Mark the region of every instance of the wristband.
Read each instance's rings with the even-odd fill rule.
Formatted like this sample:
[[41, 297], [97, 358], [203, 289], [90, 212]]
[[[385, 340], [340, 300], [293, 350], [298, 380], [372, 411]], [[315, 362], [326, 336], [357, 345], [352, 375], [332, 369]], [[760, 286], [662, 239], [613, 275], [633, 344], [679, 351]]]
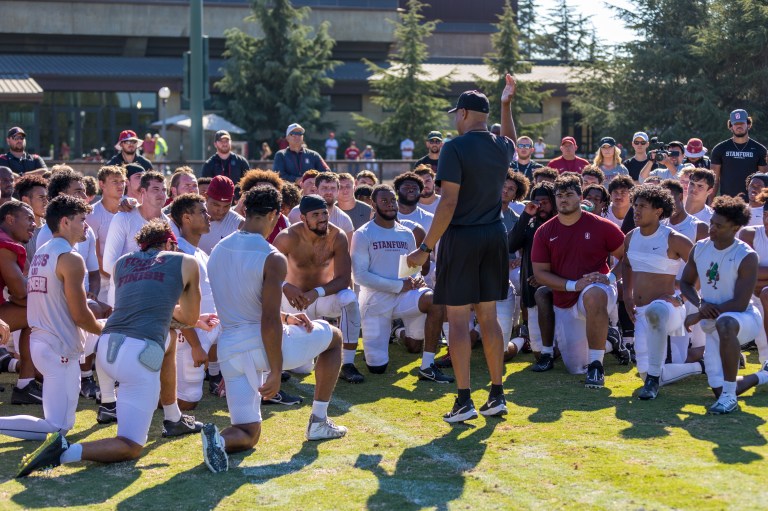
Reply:
[[287, 281], [283, 281], [281, 285], [281, 289], [284, 289], [285, 286], [289, 284]]
[[318, 297], [323, 297], [327, 294], [322, 286], [319, 286], [313, 289], [318, 293]]
[[615, 274], [611, 272], [609, 272], [607, 276], [610, 284], [613, 285], [615, 284], [617, 279], [616, 278]]
[[571, 292], [575, 292], [576, 290], [577, 281], [571, 280], [567, 280], [565, 286], [565, 290]]

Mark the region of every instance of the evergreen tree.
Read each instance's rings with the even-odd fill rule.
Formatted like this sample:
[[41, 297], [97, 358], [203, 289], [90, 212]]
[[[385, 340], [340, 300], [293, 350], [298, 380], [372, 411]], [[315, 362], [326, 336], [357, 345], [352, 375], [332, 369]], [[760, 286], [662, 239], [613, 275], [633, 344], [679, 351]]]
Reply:
[[323, 120], [323, 115], [330, 107], [329, 99], [321, 94], [321, 89], [332, 87], [333, 81], [328, 75], [338, 63], [330, 58], [335, 42], [328, 34], [328, 25], [325, 21], [315, 30], [304, 24], [311, 10], [307, 7], [294, 8], [289, 0], [251, 0], [252, 13], [245, 21], [259, 23], [265, 36], [257, 39], [236, 28], [226, 30], [224, 77], [215, 84], [224, 95], [224, 106], [230, 119], [248, 131], [255, 141], [268, 133], [275, 138], [282, 136], [287, 125], [298, 121], [310, 133], [319, 133], [331, 126]]
[[444, 98], [450, 84], [449, 75], [432, 81], [424, 79], [423, 63], [429, 58], [425, 40], [434, 32], [437, 21], [424, 22], [421, 11], [425, 5], [419, 0], [409, 0], [405, 11], [399, 13], [399, 21], [395, 26], [394, 36], [396, 44], [395, 49], [390, 55], [388, 68], [383, 68], [365, 59], [368, 69], [375, 75], [370, 81], [373, 103], [392, 113], [383, 122], [357, 114], [352, 114], [358, 125], [378, 138], [380, 144], [378, 154], [396, 156], [401, 141], [407, 137], [413, 140], [422, 140], [429, 131], [446, 126], [447, 118], [445, 113], [451, 104]]
[[594, 53], [594, 48], [590, 51], [589, 43], [597, 41], [594, 35], [595, 30], [590, 21], [568, 4], [568, 0], [559, 0], [557, 6], [549, 10], [545, 20], [548, 31], [538, 36], [536, 40], [536, 45], [540, 54], [545, 57], [559, 60], [566, 63], [575, 63], [589, 59], [590, 53]]
[[537, 37], [536, 16], [536, 6], [534, 0], [519, 0], [518, 5], [517, 20], [517, 24], [520, 34], [519, 39], [520, 53], [523, 58], [530, 59], [533, 57], [536, 48], [535, 43]]

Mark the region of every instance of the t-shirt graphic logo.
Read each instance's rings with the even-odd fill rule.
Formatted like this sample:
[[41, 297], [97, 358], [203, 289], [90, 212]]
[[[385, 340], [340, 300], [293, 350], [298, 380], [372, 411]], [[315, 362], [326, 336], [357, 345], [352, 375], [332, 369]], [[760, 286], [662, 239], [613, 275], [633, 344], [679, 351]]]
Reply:
[[706, 274], [708, 280], [707, 284], [713, 285], [713, 289], [717, 289], [717, 283], [719, 280], [719, 266], [716, 262], [712, 262]]
[[586, 232], [584, 236], [585, 236], [585, 239], [589, 240], [591, 238], [591, 234], [588, 232]]

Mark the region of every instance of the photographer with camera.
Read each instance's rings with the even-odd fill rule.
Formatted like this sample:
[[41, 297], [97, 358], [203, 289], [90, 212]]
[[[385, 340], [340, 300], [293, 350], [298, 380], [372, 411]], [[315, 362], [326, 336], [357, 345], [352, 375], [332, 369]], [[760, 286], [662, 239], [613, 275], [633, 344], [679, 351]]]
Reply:
[[649, 172], [654, 169], [658, 168], [658, 164], [648, 156], [647, 152], [649, 141], [649, 137], [646, 132], [639, 131], [634, 134], [632, 144], [634, 151], [634, 156], [623, 161], [622, 164], [628, 170], [629, 174], [636, 183], [639, 183], [639, 176], [641, 171], [647, 167]]
[[657, 162], [661, 165], [658, 169], [652, 170], [650, 165], [646, 165], [640, 173], [640, 181], [641, 183], [651, 176], [658, 176], [661, 180], [670, 179], [678, 179], [678, 173], [681, 169], [689, 164], [683, 163], [685, 146], [682, 142], [674, 141], [667, 144], [660, 141], [655, 137], [651, 139], [651, 149], [649, 152], [649, 160]]

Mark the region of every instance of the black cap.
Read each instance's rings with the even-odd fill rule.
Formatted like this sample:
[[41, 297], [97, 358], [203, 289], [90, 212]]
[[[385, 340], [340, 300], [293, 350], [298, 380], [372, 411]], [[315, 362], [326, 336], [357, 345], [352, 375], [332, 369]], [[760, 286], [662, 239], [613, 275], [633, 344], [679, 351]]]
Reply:
[[133, 175], [138, 173], [142, 173], [145, 172], [145, 168], [140, 165], [136, 163], [130, 163], [125, 165], [126, 171], [126, 177], [129, 178]]
[[616, 142], [614, 138], [610, 137], [603, 137], [599, 143], [600, 148], [604, 145], [608, 145], [612, 147], [616, 146]]
[[306, 213], [320, 209], [327, 209], [328, 206], [325, 200], [320, 196], [316, 194], [310, 194], [302, 197], [299, 205], [300, 213], [306, 216]]
[[225, 137], [230, 139], [231, 141], [231, 137], [228, 131], [224, 130], [220, 130], [215, 133], [215, 141], [217, 142], [221, 139]]
[[20, 134], [26, 137], [26, 135], [22, 128], [18, 127], [13, 127], [9, 129], [7, 136], [7, 138], [10, 138], [18, 134]]
[[465, 109], [485, 113], [489, 113], [490, 108], [488, 99], [482, 92], [475, 90], [470, 90], [462, 93], [453, 109], [449, 110], [448, 113], [452, 113], [459, 109]]

